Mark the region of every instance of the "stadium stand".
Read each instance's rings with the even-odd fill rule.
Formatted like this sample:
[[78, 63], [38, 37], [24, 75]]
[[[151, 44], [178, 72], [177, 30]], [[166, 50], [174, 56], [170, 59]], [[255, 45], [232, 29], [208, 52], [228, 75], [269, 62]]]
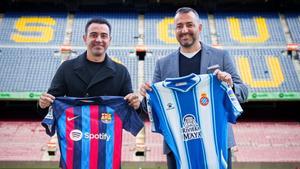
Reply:
[[151, 82], [152, 80], [153, 75], [155, 67], [155, 64], [158, 59], [167, 55], [175, 51], [178, 48], [170, 48], [166, 49], [149, 49], [149, 50], [146, 54], [144, 64], [144, 81], [147, 82]]
[[43, 92], [47, 90], [50, 84], [52, 78], [56, 70], [60, 64], [61, 60], [60, 58], [54, 57], [54, 49], [46, 49], [38, 48], [40, 49], [32, 48], [1, 48], [0, 63], [0, 87], [1, 85], [0, 92]]
[[[251, 87], [251, 91], [256, 92], [300, 92], [300, 83], [296, 76], [294, 76], [296, 72], [293, 64], [291, 58], [285, 56], [281, 53], [284, 49], [232, 49], [228, 51], [234, 59], [238, 68], [240, 74], [245, 82]], [[246, 64], [242, 62], [248, 62], [250, 66], [250, 70], [247, 70]]]
[[[154, 12], [152, 13], [145, 13], [145, 26], [144, 31], [145, 35], [144, 37], [145, 45], [150, 46], [178, 46], [174, 32], [174, 24], [173, 26], [174, 21], [173, 16], [174, 18], [174, 13], [160, 12]], [[202, 24], [203, 30], [200, 36], [203, 41], [208, 44], [211, 44], [211, 39], [209, 30], [208, 17], [206, 13], [199, 13], [200, 21]]]
[[293, 43], [300, 43], [300, 14], [298, 13], [287, 13], [285, 14], [286, 18], [289, 28], [293, 41]]
[[284, 33], [277, 13], [226, 13], [217, 12], [215, 15], [216, 28], [219, 45], [229, 46], [232, 45], [237, 45], [241, 46], [246, 45], [264, 46], [269, 45], [282, 45], [287, 44], [284, 37]]
[[71, 42], [72, 46], [85, 46], [82, 37], [84, 34], [84, 26], [88, 20], [94, 17], [103, 17], [107, 19], [111, 24], [112, 28], [112, 37], [111, 48], [112, 46], [133, 47], [136, 43], [137, 45], [137, 39], [134, 37], [138, 35], [138, 14], [136, 13], [126, 12], [110, 12], [112, 13], [104, 12], [87, 13], [81, 12], [79, 12], [75, 14], [74, 18], [75, 18], [73, 26], [72, 40]]
[[[28, 98], [23, 96], [13, 97], [6, 97], [6, 93], [36, 92], [40, 94], [48, 89], [51, 80], [62, 59], [60, 47], [66, 45], [67, 53], [73, 58], [85, 51], [85, 45], [82, 40], [85, 22], [92, 17], [99, 16], [107, 18], [112, 25], [112, 42], [107, 52], [115, 61], [123, 64], [127, 67], [132, 79], [133, 89], [138, 90], [138, 83], [145, 82], [151, 82], [156, 60], [178, 49], [174, 33], [173, 20], [174, 11], [150, 12], [150, 9], [139, 13], [128, 10], [123, 11], [97, 12], [84, 12], [80, 10], [74, 13], [60, 12], [5, 12], [0, 21], [0, 136], [0, 168], [23, 168], [27, 163], [28, 168], [58, 168], [59, 151], [54, 158], [47, 154], [47, 143], [49, 139], [39, 121], [30, 121], [33, 116], [37, 120], [37, 114], [30, 109], [32, 117], [27, 117], [26, 122], [19, 120], [16, 112], [23, 115], [30, 112], [23, 110], [29, 103], [20, 106], [19, 99]], [[203, 25], [201, 39], [204, 43], [216, 45], [227, 50], [232, 57], [239, 73], [250, 89], [249, 102], [242, 105], [245, 111], [238, 124], [233, 127], [239, 151], [233, 153], [234, 165], [239, 166], [233, 168], [242, 169], [246, 163], [248, 169], [299, 168], [300, 159], [299, 128], [300, 130], [297, 108], [300, 98], [300, 69], [295, 66], [295, 61], [284, 52], [288, 43], [285, 34], [290, 34], [294, 44], [300, 43], [300, 24], [299, 13], [284, 13], [288, 26], [285, 31], [277, 13], [261, 12], [241, 12], [230, 13], [214, 11], [210, 14], [200, 12], [200, 18]], [[162, 152], [162, 136], [150, 132], [150, 123], [146, 122], [146, 127], [144, 140], [146, 151], [143, 158], [137, 158], [135, 152], [137, 139], [124, 131], [122, 158], [125, 167], [129, 162], [133, 168], [164, 168], [166, 160]], [[134, 48], [140, 45], [147, 51], [144, 60], [139, 59]], [[31, 106], [35, 111], [38, 94], [33, 100]], [[66, 31], [69, 32], [70, 43], [64, 44], [66, 40]], [[257, 113], [253, 119], [248, 120], [247, 116]], [[216, 34], [211, 32], [212, 24], [214, 24]], [[138, 42], [137, 36], [143, 40], [143, 45]], [[2, 114], [12, 118], [6, 121]], [[217, 44], [211, 41], [217, 36]], [[283, 101], [285, 106], [278, 107]], [[72, 24], [66, 25], [72, 19]], [[269, 122], [260, 122], [266, 119]], [[142, 35], [140, 29], [144, 30]], [[275, 115], [280, 117], [275, 119]]]
[[6, 45], [27, 45], [38, 46], [57, 46], [63, 43], [64, 36], [67, 16], [67, 13], [48, 13], [28, 12], [24, 13], [18, 12], [8, 12], [4, 14], [4, 18], [0, 24], [0, 38], [1, 46]]

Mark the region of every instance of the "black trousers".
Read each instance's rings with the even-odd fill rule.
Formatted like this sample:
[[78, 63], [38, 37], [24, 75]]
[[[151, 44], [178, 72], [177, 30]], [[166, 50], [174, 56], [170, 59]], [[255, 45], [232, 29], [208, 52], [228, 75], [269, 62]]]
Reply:
[[[176, 162], [173, 152], [171, 152], [167, 154], [167, 163], [168, 169], [177, 169], [176, 166]], [[232, 157], [231, 153], [231, 149], [229, 147], [228, 152], [228, 162], [227, 160], [228, 168], [226, 169], [232, 169], [232, 164], [231, 155]]]

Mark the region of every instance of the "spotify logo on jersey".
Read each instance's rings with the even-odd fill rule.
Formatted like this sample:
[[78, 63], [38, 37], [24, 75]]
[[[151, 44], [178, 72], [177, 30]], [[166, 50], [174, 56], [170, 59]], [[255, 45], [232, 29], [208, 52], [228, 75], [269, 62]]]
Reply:
[[71, 140], [76, 141], [78, 141], [82, 139], [82, 132], [80, 130], [76, 129], [71, 131], [69, 137], [70, 135]]

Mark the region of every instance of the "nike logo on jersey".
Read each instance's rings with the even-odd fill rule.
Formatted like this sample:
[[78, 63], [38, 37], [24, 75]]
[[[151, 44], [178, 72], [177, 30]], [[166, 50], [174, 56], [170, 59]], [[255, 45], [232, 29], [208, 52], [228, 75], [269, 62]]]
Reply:
[[79, 116], [69, 117], [68, 116], [67, 121], [71, 121], [74, 120], [80, 116], [78, 115]]

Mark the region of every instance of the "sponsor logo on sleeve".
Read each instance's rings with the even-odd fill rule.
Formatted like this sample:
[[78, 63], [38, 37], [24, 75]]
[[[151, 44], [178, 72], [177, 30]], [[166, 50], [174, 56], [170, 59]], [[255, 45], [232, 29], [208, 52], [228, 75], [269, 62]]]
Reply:
[[243, 111], [240, 104], [239, 103], [239, 102], [236, 97], [236, 96], [231, 88], [228, 88], [227, 93], [227, 94], [231, 101], [234, 107], [240, 112], [242, 112]]
[[227, 93], [229, 97], [232, 102], [237, 101], [237, 99], [232, 89], [230, 87], [227, 91]]
[[48, 112], [45, 118], [48, 119], [52, 120], [53, 118], [54, 120], [53, 114], [53, 110], [51, 105], [48, 110]]

